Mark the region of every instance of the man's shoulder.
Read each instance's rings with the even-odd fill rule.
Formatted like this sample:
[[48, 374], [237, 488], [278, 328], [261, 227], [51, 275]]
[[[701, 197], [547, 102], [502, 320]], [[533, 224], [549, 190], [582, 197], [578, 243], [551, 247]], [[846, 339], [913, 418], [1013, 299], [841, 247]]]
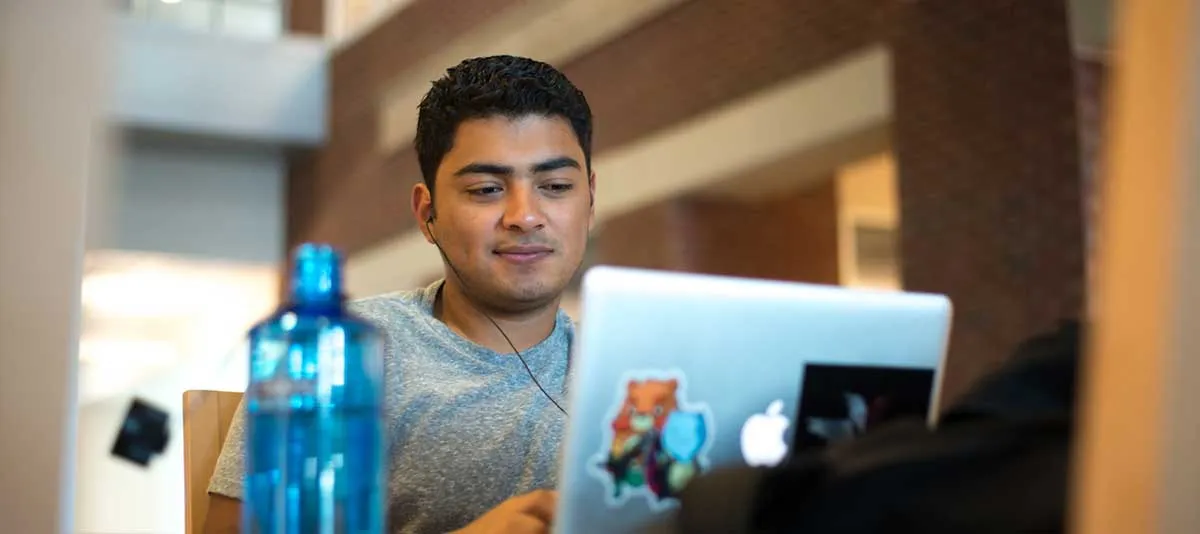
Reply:
[[423, 290], [417, 289], [387, 293], [353, 300], [347, 304], [348, 311], [386, 330], [405, 330], [424, 323], [424, 316], [428, 315]]

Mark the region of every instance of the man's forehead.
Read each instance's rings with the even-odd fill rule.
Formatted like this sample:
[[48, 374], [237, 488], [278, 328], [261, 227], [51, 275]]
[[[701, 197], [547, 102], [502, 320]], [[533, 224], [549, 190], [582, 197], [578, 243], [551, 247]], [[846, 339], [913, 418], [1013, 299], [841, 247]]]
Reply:
[[506, 165], [519, 169], [530, 169], [549, 160], [567, 157], [581, 162], [583, 151], [568, 121], [557, 117], [546, 117], [533, 115], [516, 118], [493, 117], [464, 121], [457, 130], [453, 145], [443, 160], [444, 171], [454, 172], [462, 166], [473, 163], [486, 163]]

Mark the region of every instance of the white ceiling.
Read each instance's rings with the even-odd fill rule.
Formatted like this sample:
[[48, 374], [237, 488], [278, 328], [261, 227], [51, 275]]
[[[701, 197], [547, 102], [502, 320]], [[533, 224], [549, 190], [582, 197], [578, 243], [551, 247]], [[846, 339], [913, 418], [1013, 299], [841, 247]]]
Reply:
[[168, 24], [126, 17], [113, 17], [108, 30], [111, 34], [111, 56], [106, 58], [112, 69], [108, 111], [113, 121], [123, 126], [287, 145], [318, 145], [326, 140], [328, 49], [323, 39], [292, 35], [269, 40], [238, 38], [227, 35], [193, 32]]

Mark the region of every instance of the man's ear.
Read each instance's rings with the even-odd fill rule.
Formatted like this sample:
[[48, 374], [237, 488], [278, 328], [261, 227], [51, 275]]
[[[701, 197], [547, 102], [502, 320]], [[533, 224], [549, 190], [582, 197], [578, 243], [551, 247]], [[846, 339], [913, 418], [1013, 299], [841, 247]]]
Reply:
[[419, 182], [414, 186], [412, 191], [411, 206], [414, 216], [417, 220], [418, 225], [427, 242], [432, 244], [434, 239], [430, 232], [429, 225], [426, 224], [433, 212], [433, 201], [431, 192], [424, 182]]

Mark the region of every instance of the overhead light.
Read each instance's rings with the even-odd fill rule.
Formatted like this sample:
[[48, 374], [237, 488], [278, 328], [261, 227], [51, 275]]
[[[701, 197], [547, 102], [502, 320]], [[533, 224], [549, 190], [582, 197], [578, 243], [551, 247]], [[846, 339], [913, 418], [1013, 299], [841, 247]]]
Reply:
[[161, 0], [162, 3], [169, 4], [176, 4], [180, 2], [180, 0]]

